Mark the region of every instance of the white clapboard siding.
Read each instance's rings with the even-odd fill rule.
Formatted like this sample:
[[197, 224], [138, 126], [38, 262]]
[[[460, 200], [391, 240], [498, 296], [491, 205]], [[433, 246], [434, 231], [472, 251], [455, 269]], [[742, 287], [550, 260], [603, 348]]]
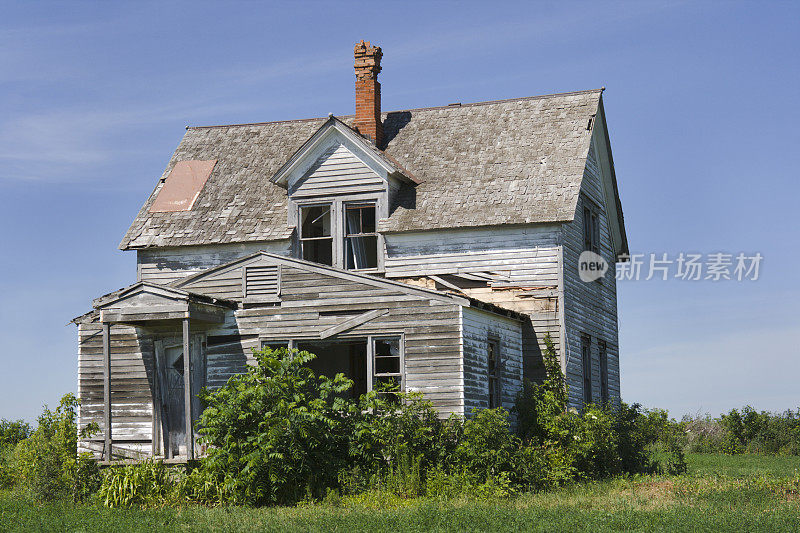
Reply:
[[343, 145], [336, 143], [323, 153], [306, 173], [294, 183], [290, 184], [290, 195], [294, 199], [368, 192], [382, 192], [386, 190], [386, 181], [378, 175]]
[[463, 340], [463, 361], [465, 408], [466, 413], [470, 413], [473, 408], [487, 408], [489, 404], [488, 373], [488, 345], [490, 338], [498, 341], [501, 378], [500, 385], [502, 406], [508, 409], [513, 407], [516, 395], [521, 388], [523, 375], [522, 324], [517, 320], [499, 316], [495, 314], [471, 308], [464, 308], [462, 316]]
[[[592, 396], [594, 401], [600, 401], [600, 365], [598, 341], [605, 341], [607, 345], [608, 363], [609, 397], [620, 398], [617, 304], [614, 249], [612, 243], [602, 188], [601, 173], [595, 154], [595, 144], [592, 143], [587, 160], [580, 196], [574, 221], [563, 225], [565, 305], [565, 340], [567, 355], [566, 373], [569, 389], [570, 403], [577, 406], [582, 402], [583, 380], [581, 354], [581, 334], [591, 336], [592, 372]], [[600, 254], [609, 262], [610, 268], [601, 282], [584, 282], [579, 279], [578, 259], [583, 247], [583, 209], [586, 197], [602, 209], [599, 213], [600, 229]]]
[[290, 240], [285, 240], [257, 243], [227, 244], [177, 248], [158, 248], [137, 250], [137, 281], [149, 281], [160, 284], [168, 284], [198, 273], [210, 268], [222, 265], [234, 260], [257, 252], [262, 251], [288, 256], [291, 252]]

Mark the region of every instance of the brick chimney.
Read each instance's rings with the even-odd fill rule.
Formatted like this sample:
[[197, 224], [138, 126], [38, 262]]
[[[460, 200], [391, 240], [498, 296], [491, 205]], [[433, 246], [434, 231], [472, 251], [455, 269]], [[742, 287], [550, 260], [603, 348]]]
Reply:
[[382, 56], [381, 48], [363, 40], [356, 44], [354, 50], [356, 84], [356, 112], [353, 127], [361, 134], [371, 139], [379, 148], [383, 140], [383, 125], [381, 121], [381, 102], [380, 83], [376, 80], [381, 68], [380, 63]]

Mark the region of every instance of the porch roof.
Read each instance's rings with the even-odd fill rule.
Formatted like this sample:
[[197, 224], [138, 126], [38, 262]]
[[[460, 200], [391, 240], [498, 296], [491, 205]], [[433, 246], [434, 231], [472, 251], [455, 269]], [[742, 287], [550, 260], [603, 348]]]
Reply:
[[[234, 301], [212, 297], [194, 292], [144, 281], [140, 281], [131, 285], [100, 297], [93, 301], [94, 310], [92, 314], [97, 314], [99, 321], [104, 323], [135, 322], [144, 322], [162, 320], [173, 320], [187, 318], [203, 322], [223, 322], [226, 310], [238, 308], [238, 304]], [[73, 320], [77, 321], [87, 316], [84, 315]]]

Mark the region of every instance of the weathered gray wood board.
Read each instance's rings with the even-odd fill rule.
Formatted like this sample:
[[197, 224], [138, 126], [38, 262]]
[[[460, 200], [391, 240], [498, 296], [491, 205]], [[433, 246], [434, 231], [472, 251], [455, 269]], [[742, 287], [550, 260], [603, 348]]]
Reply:
[[[178, 289], [208, 296], [242, 299], [243, 268], [275, 266], [280, 268], [280, 296], [278, 302], [262, 305], [248, 305], [228, 311], [221, 323], [191, 322], [191, 333], [203, 333], [206, 344], [204, 363], [206, 385], [211, 388], [222, 386], [231, 376], [245, 371], [252, 359], [251, 351], [267, 342], [330, 338], [365, 339], [369, 336], [397, 336], [402, 338], [404, 349], [404, 386], [407, 391], [419, 391], [432, 401], [443, 417], [453, 413], [461, 414], [480, 403], [481, 350], [490, 329], [502, 340], [502, 349], [507, 355], [508, 395], [517, 387], [521, 370], [521, 348], [519, 338], [513, 339], [513, 332], [521, 329], [520, 321], [485, 311], [462, 315], [468, 300], [412, 287], [398, 282], [360, 276], [339, 271], [333, 275], [325, 274], [329, 269], [263, 255], [257, 256], [183, 280]], [[153, 408], [156, 387], [154, 353], [155, 343], [164, 338], [181, 339], [183, 335], [180, 320], [152, 321], [138, 327], [116, 324], [111, 325], [112, 429], [115, 449], [121, 453], [128, 451], [146, 452], [161, 445], [153, 442], [158, 415]], [[82, 427], [91, 421], [101, 422], [103, 407], [102, 338], [97, 317], [88, 316], [79, 325], [79, 392], [84, 402], [79, 419]], [[465, 394], [463, 355], [466, 348], [471, 359], [471, 390], [469, 400]], [[466, 329], [471, 338], [465, 345], [461, 339]], [[82, 443], [83, 448], [90, 448], [92, 443]]]
[[[598, 341], [607, 342], [609, 398], [620, 398], [617, 304], [615, 270], [615, 254], [610, 233], [604, 193], [602, 189], [601, 172], [595, 153], [595, 143], [593, 142], [589, 153], [576, 214], [574, 221], [563, 225], [564, 258], [565, 328], [565, 341], [567, 348], [566, 374], [571, 404], [579, 405], [582, 401], [583, 379], [581, 353], [581, 334], [591, 335], [592, 373], [592, 397], [597, 402], [600, 398], [600, 364]], [[610, 266], [609, 271], [601, 281], [585, 283], [579, 277], [578, 258], [583, 249], [583, 207], [587, 198], [599, 208], [600, 234], [600, 253]]]
[[386, 190], [386, 181], [356, 156], [341, 143], [335, 143], [324, 152], [304, 175], [291, 185], [289, 193], [293, 199], [369, 192], [382, 193]]
[[521, 321], [496, 315], [472, 308], [464, 308], [462, 313], [463, 335], [463, 352], [465, 403], [465, 413], [470, 413], [472, 409], [489, 407], [488, 362], [488, 341], [493, 340], [498, 344], [501, 379], [501, 405], [509, 410], [513, 407], [516, 395], [521, 388], [523, 375], [522, 344], [522, 326]]
[[166, 285], [207, 269], [218, 266], [262, 250], [268, 252], [287, 256], [291, 255], [291, 243], [289, 239], [273, 241], [250, 243], [196, 246], [177, 248], [152, 248], [137, 250], [137, 281], [151, 281], [159, 284]]

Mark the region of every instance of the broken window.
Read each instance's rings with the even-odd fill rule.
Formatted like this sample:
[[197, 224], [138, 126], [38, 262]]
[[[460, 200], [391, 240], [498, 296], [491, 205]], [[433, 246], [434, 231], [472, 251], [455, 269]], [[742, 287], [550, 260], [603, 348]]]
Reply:
[[382, 337], [370, 336], [362, 339], [310, 340], [282, 340], [262, 339], [261, 346], [274, 349], [287, 347], [312, 353], [318, 356], [307, 365], [318, 375], [323, 375], [333, 378], [337, 373], [342, 373], [354, 382], [353, 387], [341, 396], [356, 398], [373, 389], [386, 399], [397, 398], [397, 393], [403, 391], [403, 373], [402, 342], [400, 336]]
[[378, 235], [376, 231], [376, 209], [375, 204], [345, 204], [345, 261], [347, 269], [369, 269], [378, 267], [377, 249], [378, 245]]
[[333, 265], [333, 239], [331, 231], [331, 204], [300, 206], [300, 239], [301, 255], [303, 259], [314, 262], [331, 266]]

